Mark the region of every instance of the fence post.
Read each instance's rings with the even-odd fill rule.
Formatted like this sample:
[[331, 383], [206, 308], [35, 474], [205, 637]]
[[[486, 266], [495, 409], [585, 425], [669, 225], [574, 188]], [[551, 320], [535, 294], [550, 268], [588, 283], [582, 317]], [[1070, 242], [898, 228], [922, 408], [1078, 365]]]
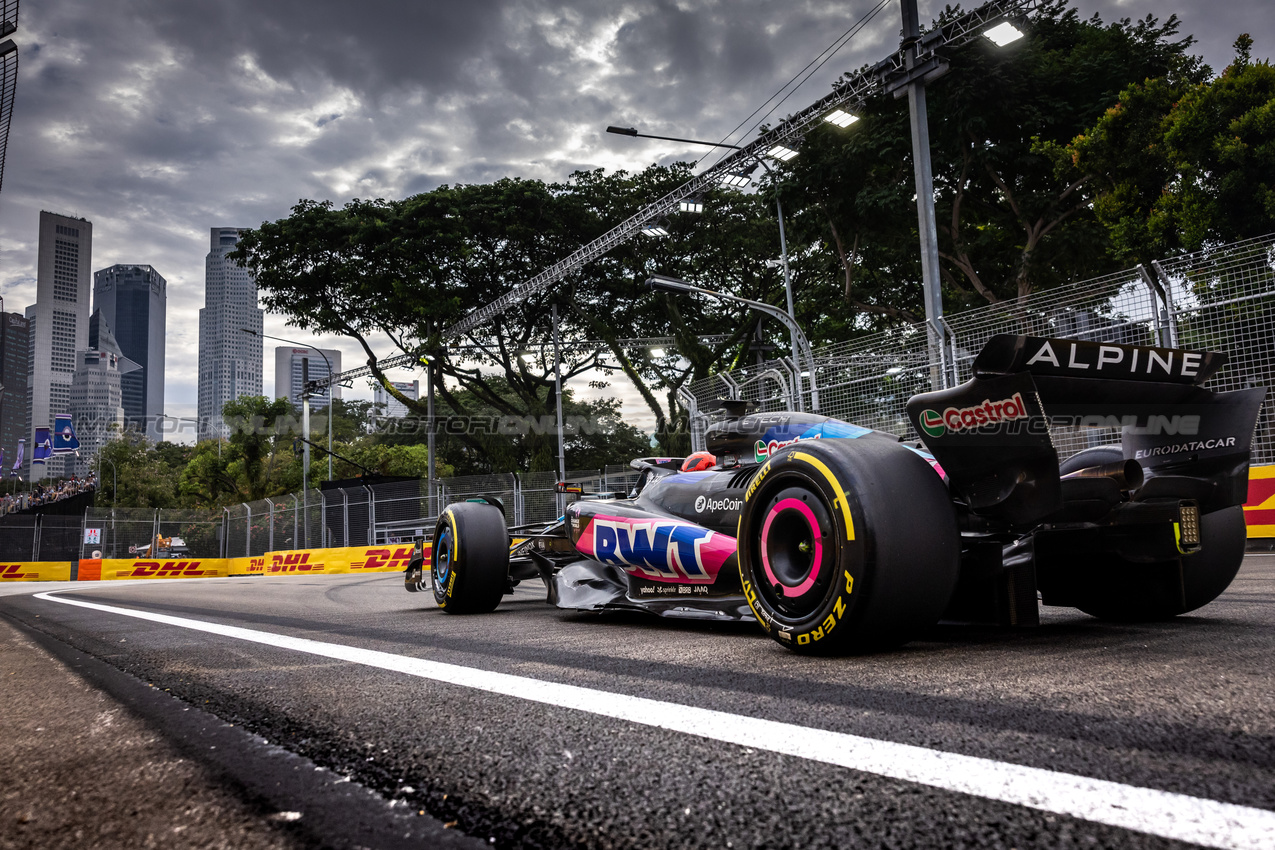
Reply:
[[341, 491], [343, 501], [342, 512], [342, 523], [343, 529], [342, 546], [350, 546], [349, 531], [349, 512], [348, 493], [346, 489], [342, 486]]
[[32, 561], [39, 561], [40, 538], [42, 526], [43, 514], [36, 514], [33, 528]]
[[1170, 347], [1179, 347], [1179, 336], [1176, 315], [1176, 308], [1172, 298], [1172, 283], [1158, 260], [1152, 260], [1152, 266], [1161, 284], [1161, 295], [1165, 304], [1165, 317], [1170, 336]]
[[1154, 307], [1156, 344], [1165, 347], [1172, 347], [1174, 343], [1168, 324], [1168, 312], [1163, 305], [1166, 303], [1166, 296], [1158, 280], [1150, 274], [1143, 264], [1138, 264], [1137, 269], [1142, 280], [1147, 287], [1151, 294]]
[[268, 538], [267, 551], [274, 551], [275, 502], [267, 496], [266, 501], [268, 508]]
[[368, 492], [368, 531], [367, 544], [370, 546], [376, 545], [375, 532], [375, 492], [371, 486], [367, 485], [362, 485]]
[[251, 508], [248, 503], [242, 503], [246, 513], [245, 546], [246, 544], [245, 555], [251, 558], [251, 531], [252, 513]]

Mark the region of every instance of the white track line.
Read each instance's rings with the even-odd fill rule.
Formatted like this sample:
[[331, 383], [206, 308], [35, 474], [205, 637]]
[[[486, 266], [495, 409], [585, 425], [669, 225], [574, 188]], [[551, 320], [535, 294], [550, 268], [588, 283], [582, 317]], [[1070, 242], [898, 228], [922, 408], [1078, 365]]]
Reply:
[[349, 662], [733, 744], [796, 757], [1154, 835], [1213, 847], [1269, 850], [1275, 846], [1275, 812], [1091, 778], [689, 706], [313, 640], [64, 598], [41, 592], [36, 598]]

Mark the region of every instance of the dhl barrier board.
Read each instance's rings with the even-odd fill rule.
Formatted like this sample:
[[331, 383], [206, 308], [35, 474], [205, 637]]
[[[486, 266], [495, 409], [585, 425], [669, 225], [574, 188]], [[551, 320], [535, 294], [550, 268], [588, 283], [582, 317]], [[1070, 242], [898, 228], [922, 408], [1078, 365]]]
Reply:
[[[272, 552], [259, 557], [230, 559], [230, 575], [309, 575], [404, 571], [410, 563], [413, 551], [413, 544], [396, 544], [384, 546], [350, 547]], [[430, 546], [425, 544], [425, 559], [429, 558]]]
[[204, 559], [103, 559], [99, 562], [81, 561], [80, 580], [92, 580], [91, 571], [84, 568], [87, 564], [100, 563], [99, 580], [152, 579], [223, 577], [229, 575], [229, 560], [220, 558]]
[[1249, 538], [1262, 538], [1275, 537], [1275, 465], [1249, 468], [1249, 477], [1248, 500], [1243, 509], [1247, 526], [1247, 533]]
[[0, 562], [0, 581], [70, 581], [72, 566], [71, 562]]

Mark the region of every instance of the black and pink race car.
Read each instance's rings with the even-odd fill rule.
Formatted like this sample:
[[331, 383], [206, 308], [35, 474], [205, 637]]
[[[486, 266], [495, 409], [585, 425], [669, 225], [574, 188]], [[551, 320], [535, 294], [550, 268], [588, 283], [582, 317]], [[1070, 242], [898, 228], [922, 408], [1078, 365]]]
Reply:
[[[899, 644], [943, 620], [1022, 626], [1039, 623], [1039, 603], [1076, 607], [1095, 616], [1120, 620], [1163, 619], [1201, 607], [1226, 590], [1243, 558], [1250, 444], [1265, 388], [1216, 393], [1201, 386], [1225, 363], [1224, 354], [1023, 336], [995, 336], [973, 362], [973, 378], [959, 387], [916, 395], [906, 406], [918, 443], [820, 415], [793, 412], [757, 413], [745, 402], [728, 400], [706, 436], [712, 467], [688, 472], [681, 457], [634, 460], [640, 478], [630, 494], [581, 494], [548, 526], [508, 528], [502, 506], [495, 498], [452, 504], [441, 514], [428, 557], [415, 560], [404, 577], [408, 590], [430, 590], [444, 611], [462, 613], [490, 612], [521, 581], [541, 579], [551, 604], [580, 611], [637, 610], [668, 617], [757, 621], [775, 640], [799, 652], [851, 652]], [[1118, 428], [1122, 443], [1086, 449], [1059, 463], [1053, 429]]]

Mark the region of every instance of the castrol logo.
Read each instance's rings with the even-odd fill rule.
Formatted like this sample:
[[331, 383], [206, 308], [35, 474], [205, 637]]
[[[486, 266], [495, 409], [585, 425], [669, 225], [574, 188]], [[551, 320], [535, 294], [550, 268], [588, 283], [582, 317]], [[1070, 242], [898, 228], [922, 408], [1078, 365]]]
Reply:
[[949, 407], [941, 412], [931, 409], [923, 410], [919, 417], [919, 427], [926, 436], [938, 438], [949, 431], [953, 433], [1028, 418], [1027, 408], [1020, 392], [1015, 394], [1012, 398], [998, 401], [986, 400], [979, 405], [963, 408]]

